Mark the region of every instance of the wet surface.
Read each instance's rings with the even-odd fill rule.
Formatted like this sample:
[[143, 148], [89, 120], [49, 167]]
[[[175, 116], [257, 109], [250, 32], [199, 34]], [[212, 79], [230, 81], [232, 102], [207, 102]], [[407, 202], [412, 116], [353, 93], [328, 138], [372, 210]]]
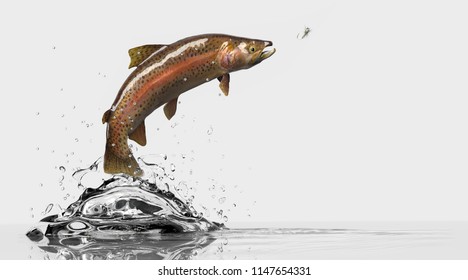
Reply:
[[25, 234], [25, 227], [16, 226], [2, 227], [3, 231], [1, 259], [182, 259], [382, 259], [468, 259], [468, 223], [461, 222], [452, 224], [424, 223], [411, 226], [406, 225], [402, 226], [376, 224], [346, 223], [346, 228], [335, 227], [299, 228], [233, 228], [209, 232], [175, 233], [164, 234], [157, 231], [142, 233], [117, 233], [100, 236], [44, 236], [39, 240], [30, 240]]

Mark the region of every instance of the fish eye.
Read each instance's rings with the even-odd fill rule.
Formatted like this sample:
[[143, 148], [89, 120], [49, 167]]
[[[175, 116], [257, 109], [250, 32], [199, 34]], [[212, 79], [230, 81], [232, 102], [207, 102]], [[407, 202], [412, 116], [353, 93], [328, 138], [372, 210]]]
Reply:
[[256, 51], [254, 50], [256, 50], [254, 46], [251, 46], [249, 49], [249, 51], [252, 53]]

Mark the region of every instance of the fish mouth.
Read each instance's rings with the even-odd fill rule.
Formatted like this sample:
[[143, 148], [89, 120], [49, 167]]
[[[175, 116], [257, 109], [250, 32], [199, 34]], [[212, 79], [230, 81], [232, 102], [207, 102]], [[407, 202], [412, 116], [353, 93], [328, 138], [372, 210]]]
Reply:
[[259, 60], [262, 61], [272, 56], [276, 51], [276, 49], [274, 48], [269, 49], [271, 50], [266, 50], [262, 51], [262, 53], [260, 55]]
[[270, 41], [266, 41], [265, 43], [265, 47], [262, 51], [258, 56], [256, 60], [256, 64], [259, 63], [264, 60], [272, 56], [276, 51], [276, 49], [274, 48], [269, 48], [274, 44]]

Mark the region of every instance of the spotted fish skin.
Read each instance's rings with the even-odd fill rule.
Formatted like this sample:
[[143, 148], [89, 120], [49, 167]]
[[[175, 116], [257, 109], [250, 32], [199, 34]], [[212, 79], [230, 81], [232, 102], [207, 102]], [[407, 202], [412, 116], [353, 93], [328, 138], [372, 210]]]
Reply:
[[121, 87], [111, 108], [103, 114], [103, 123], [107, 123], [107, 138], [104, 159], [104, 171], [111, 174], [124, 173], [133, 176], [142, 176], [143, 173], [128, 146], [128, 137], [141, 145], [146, 145], [145, 126], [144, 122], [145, 118], [158, 108], [165, 104], [164, 112], [169, 120], [175, 114], [179, 95], [195, 87], [215, 79], [220, 79], [220, 87], [224, 94], [228, 95], [230, 78], [229, 73], [249, 68], [268, 58], [274, 53], [276, 49], [264, 50], [273, 44], [269, 41], [251, 39], [221, 34], [206, 34], [186, 38], [169, 45], [147, 45], [128, 50], [132, 61], [130, 67], [137, 66]]

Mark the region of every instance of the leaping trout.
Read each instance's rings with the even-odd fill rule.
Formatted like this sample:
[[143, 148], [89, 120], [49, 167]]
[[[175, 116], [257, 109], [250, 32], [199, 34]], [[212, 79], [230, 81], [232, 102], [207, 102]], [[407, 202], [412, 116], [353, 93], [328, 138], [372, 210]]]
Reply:
[[145, 118], [158, 108], [165, 104], [164, 109], [165, 116], [170, 120], [176, 113], [178, 98], [181, 94], [210, 80], [219, 79], [221, 91], [227, 96], [229, 92], [230, 73], [255, 66], [275, 53], [275, 48], [265, 49], [273, 45], [271, 41], [251, 39], [219, 34], [206, 34], [186, 38], [169, 45], [145, 45], [133, 48], [128, 51], [131, 59], [129, 68], [136, 67], [121, 87], [111, 108], [105, 112], [102, 119], [103, 123], [107, 123], [107, 138], [104, 159], [104, 171], [111, 174], [124, 173], [133, 176], [142, 176], [143, 174], [128, 145], [128, 137], [144, 147], [146, 145]]

